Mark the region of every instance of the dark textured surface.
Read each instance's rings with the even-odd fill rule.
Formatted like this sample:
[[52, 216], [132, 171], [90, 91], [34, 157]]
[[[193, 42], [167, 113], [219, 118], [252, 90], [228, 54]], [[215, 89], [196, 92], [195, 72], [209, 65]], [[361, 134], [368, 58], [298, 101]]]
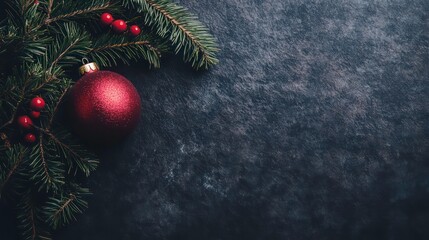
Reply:
[[207, 72], [196, 73], [173, 59], [166, 59], [161, 70], [151, 71], [126, 68], [118, 70], [134, 82], [141, 95], [143, 105], [142, 120], [137, 131], [122, 145], [104, 152], [101, 167], [90, 179], [90, 187], [95, 191], [90, 201], [90, 209], [75, 222], [57, 235], [60, 240], [192, 239], [330, 239], [429, 239], [429, 186], [428, 97], [429, 59], [428, 54], [429, 4], [428, 0], [382, 0], [378, 1], [342, 0], [293, 1], [279, 0], [203, 0], [187, 1], [181, 2], [199, 15], [217, 37], [222, 48], [219, 65]]

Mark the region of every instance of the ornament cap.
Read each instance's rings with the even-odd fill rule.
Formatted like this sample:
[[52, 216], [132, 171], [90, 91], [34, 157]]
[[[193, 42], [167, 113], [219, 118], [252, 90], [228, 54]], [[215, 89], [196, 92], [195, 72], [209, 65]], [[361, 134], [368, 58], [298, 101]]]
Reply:
[[99, 70], [99, 66], [94, 62], [89, 62], [89, 60], [85, 58], [81, 60], [83, 64], [79, 69], [80, 76], [81, 75], [86, 75], [84, 74], [95, 72]]

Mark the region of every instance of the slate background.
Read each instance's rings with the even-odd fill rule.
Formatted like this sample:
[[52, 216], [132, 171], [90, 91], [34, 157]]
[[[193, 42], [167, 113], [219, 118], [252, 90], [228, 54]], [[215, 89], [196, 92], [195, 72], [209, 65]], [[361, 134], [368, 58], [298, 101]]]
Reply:
[[[57, 234], [57, 240], [179, 239], [272, 239], [429, 239], [429, 143], [428, 132], [429, 26], [429, 0], [383, 0], [375, 1], [353, 0], [183, 0], [179, 2], [194, 11], [219, 40], [221, 48], [219, 65], [206, 72], [196, 72], [173, 57], [166, 57], [160, 70], [142, 70], [140, 66], [116, 69], [131, 80], [140, 92], [143, 103], [142, 121], [134, 134], [121, 145], [103, 151], [101, 167], [88, 181], [94, 193], [90, 200], [90, 209], [75, 222]], [[8, 225], [3, 224], [2, 231], [8, 240]]]

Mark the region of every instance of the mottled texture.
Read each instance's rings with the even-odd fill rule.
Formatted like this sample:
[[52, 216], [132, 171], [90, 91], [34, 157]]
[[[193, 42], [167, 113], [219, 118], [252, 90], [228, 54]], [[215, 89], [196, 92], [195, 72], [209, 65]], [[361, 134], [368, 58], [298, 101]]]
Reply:
[[68, 104], [65, 104], [67, 109], [70, 113], [71, 122], [76, 133], [84, 139], [92, 144], [111, 143], [117, 142], [130, 134], [136, 127], [139, 121], [141, 113], [141, 102], [139, 94], [133, 84], [123, 76], [114, 72], [108, 71], [95, 71], [87, 73], [78, 80], [71, 90], [68, 99]]
[[429, 49], [429, 0], [384, 0], [374, 1], [352, 0], [184, 0], [179, 1], [196, 13], [218, 38], [221, 46], [220, 64], [209, 71], [196, 73], [173, 58], [166, 59], [161, 70], [145, 71], [140, 67], [120, 69], [136, 86], [143, 100], [142, 120], [137, 131], [120, 146], [104, 151], [100, 168], [88, 181], [94, 192], [90, 202], [90, 209], [74, 223], [57, 234], [60, 240], [182, 240], [237, 240], [315, 239], [320, 240], [371, 239], [429, 239], [429, 115], [428, 107]]

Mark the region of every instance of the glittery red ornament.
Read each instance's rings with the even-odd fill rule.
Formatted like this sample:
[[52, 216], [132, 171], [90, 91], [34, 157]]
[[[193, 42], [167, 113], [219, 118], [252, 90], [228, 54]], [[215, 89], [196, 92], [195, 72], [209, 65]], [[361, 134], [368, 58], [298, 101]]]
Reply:
[[114, 21], [113, 20], [112, 26], [111, 24], [113, 30], [117, 33], [122, 33], [126, 31], [127, 29], [127, 23], [123, 20], [119, 19]]
[[33, 123], [30, 117], [26, 115], [24, 115], [19, 117], [18, 116], [17, 121], [18, 125], [22, 128], [27, 129], [31, 129], [33, 127]]
[[76, 133], [93, 144], [98, 145], [103, 145], [113, 143], [118, 141], [129, 134], [137, 125], [140, 115], [141, 103], [139, 95], [137, 91], [130, 81], [121, 75], [110, 71], [99, 71], [97, 65], [92, 62], [81, 67], [81, 71], [84, 75], [73, 87], [69, 96], [70, 108], [72, 123]]

